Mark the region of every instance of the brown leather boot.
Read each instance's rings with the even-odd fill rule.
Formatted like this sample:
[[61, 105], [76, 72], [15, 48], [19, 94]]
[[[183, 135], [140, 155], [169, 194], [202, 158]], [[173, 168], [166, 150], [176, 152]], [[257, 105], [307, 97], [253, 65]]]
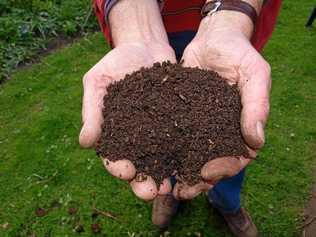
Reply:
[[165, 195], [159, 195], [155, 198], [153, 202], [152, 215], [152, 223], [162, 229], [167, 228], [172, 218], [176, 213], [179, 205], [179, 201], [174, 198], [172, 194], [169, 194]]
[[258, 237], [260, 236], [257, 229], [250, 216], [245, 209], [241, 208], [240, 207], [239, 211], [233, 214], [226, 214], [221, 212], [222, 217], [223, 216], [227, 223], [232, 233], [237, 237]]

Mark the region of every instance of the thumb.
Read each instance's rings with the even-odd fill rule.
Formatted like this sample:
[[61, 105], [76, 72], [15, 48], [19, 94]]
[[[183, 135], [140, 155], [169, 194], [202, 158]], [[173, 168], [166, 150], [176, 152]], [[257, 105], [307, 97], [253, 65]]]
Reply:
[[88, 73], [88, 74], [84, 76], [83, 81], [84, 92], [83, 99], [82, 111], [83, 125], [79, 137], [79, 142], [82, 147], [86, 148], [94, 146], [100, 136], [101, 132], [101, 128], [103, 120], [102, 112], [103, 104], [103, 98], [106, 93], [106, 88], [108, 80], [99, 76], [94, 76]]
[[189, 200], [193, 199], [201, 193], [204, 192], [208, 191], [209, 189], [213, 187], [213, 185], [208, 183], [202, 182], [199, 183], [195, 185], [191, 186], [187, 184], [183, 183], [177, 182], [173, 190], [173, 195], [176, 199], [181, 200]]
[[222, 158], [217, 158], [208, 162], [202, 167], [201, 171], [201, 175], [204, 180], [210, 181], [213, 183], [215, 183], [223, 178], [231, 177], [237, 174], [243, 169], [252, 161], [251, 159], [247, 159], [243, 157], [220, 157]]
[[248, 145], [253, 149], [257, 149], [261, 148], [264, 144], [265, 140], [264, 131], [264, 127], [268, 117], [269, 111], [269, 96], [271, 85], [270, 72], [270, 68], [263, 58], [260, 64], [259, 62], [259, 66], [253, 67], [247, 75], [243, 78], [239, 84], [241, 96], [242, 109], [241, 116], [241, 128], [243, 136]]
[[198, 45], [197, 47], [196, 43], [191, 42], [185, 49], [183, 53], [183, 55], [181, 61], [183, 62], [182, 65], [184, 67], [197, 67], [201, 68], [201, 66], [198, 57], [199, 54], [195, 52], [199, 51], [198, 50]]

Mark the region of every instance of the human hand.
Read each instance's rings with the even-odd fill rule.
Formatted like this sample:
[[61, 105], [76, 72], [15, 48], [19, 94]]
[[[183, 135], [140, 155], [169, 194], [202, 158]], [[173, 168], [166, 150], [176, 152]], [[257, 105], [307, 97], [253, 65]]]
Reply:
[[[100, 136], [103, 119], [102, 112], [103, 102], [103, 98], [106, 93], [106, 90], [109, 84], [115, 81], [123, 79], [125, 75], [144, 67], [150, 67], [154, 62], [170, 61], [175, 62], [175, 58], [173, 50], [167, 45], [152, 43], [147, 44], [141, 43], [132, 43], [118, 46], [110, 52], [103, 58], [91, 69], [86, 73], [83, 79], [84, 94], [82, 111], [83, 125], [79, 138], [79, 141], [82, 147], [93, 147]], [[171, 189], [169, 179], [164, 180], [159, 189], [152, 178], [148, 177], [145, 181], [139, 182], [135, 181], [136, 169], [130, 160], [120, 160], [113, 163], [104, 157], [103, 162], [107, 171], [116, 177], [129, 181], [132, 189], [135, 194], [142, 199], [147, 200], [151, 200], [158, 194], [170, 193]]]
[[[241, 122], [241, 128], [243, 136], [248, 146], [250, 156], [255, 157], [256, 151], [262, 147], [264, 143], [264, 128], [269, 112], [269, 94], [271, 85], [270, 74], [270, 66], [256, 50], [254, 49], [249, 40], [252, 33], [252, 24], [246, 16], [239, 13], [234, 13], [235, 17], [224, 11], [216, 13], [223, 18], [219, 20], [212, 16], [204, 18], [201, 23], [200, 28], [196, 36], [193, 40], [187, 47], [183, 55], [184, 66], [191, 67], [196, 67], [216, 71], [231, 84], [237, 84], [240, 91], [242, 105]], [[200, 193], [213, 187], [220, 179], [236, 175], [250, 163], [252, 159], [241, 157], [221, 157], [208, 162], [203, 167], [201, 171], [201, 175], [204, 181], [194, 186], [189, 186], [185, 184], [177, 184], [173, 192], [175, 197], [179, 199], [192, 199]], [[225, 19], [225, 14], [229, 14], [229, 17]]]
[[[82, 111], [83, 125], [79, 138], [79, 141], [82, 147], [89, 147], [94, 146], [101, 133], [103, 98], [110, 83], [124, 78], [126, 74], [139, 70], [142, 67], [150, 67], [156, 62], [160, 62], [168, 60], [172, 62], [176, 61], [174, 52], [169, 45], [167, 35], [164, 28], [159, 8], [156, 0], [126, 0], [119, 1], [112, 7], [108, 17], [108, 23], [115, 48], [112, 50], [91, 69], [86, 74], [83, 79], [84, 94]], [[114, 176], [129, 181], [132, 189], [135, 194], [142, 199], [147, 200], [151, 200], [158, 194], [170, 193], [171, 189], [171, 185], [169, 179], [165, 179], [159, 188], [151, 177], [141, 182], [136, 182], [135, 178], [136, 170], [133, 164], [127, 160], [119, 160], [113, 163], [104, 157], [103, 162], [107, 170]]]

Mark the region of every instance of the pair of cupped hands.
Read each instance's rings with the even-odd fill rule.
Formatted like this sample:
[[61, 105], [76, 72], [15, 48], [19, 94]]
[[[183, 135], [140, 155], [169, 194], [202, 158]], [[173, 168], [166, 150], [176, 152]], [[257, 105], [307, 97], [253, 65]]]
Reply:
[[[183, 66], [194, 67], [216, 71], [231, 84], [236, 83], [239, 88], [242, 102], [241, 123], [242, 134], [248, 146], [250, 155], [255, 157], [256, 153], [264, 144], [264, 128], [269, 112], [269, 94], [271, 85], [269, 64], [263, 58], [253, 47], [247, 37], [238, 31], [228, 31], [224, 29], [214, 30], [206, 35], [198, 34], [186, 48], [183, 54]], [[115, 81], [123, 79], [126, 74], [138, 70], [142, 67], [151, 67], [153, 63], [167, 61], [176, 62], [174, 51], [168, 44], [156, 42], [136, 42], [123, 44], [112, 50], [87, 72], [83, 79], [84, 92], [82, 113], [83, 125], [79, 138], [80, 145], [85, 148], [94, 146], [101, 133], [103, 98], [107, 91], [108, 85]], [[109, 173], [118, 178], [128, 181], [136, 196], [144, 200], [153, 200], [156, 196], [172, 192], [177, 199], [192, 199], [202, 192], [209, 190], [220, 180], [236, 175], [252, 161], [243, 157], [220, 157], [206, 163], [201, 170], [202, 182], [193, 186], [177, 183], [173, 188], [169, 179], [165, 179], [159, 188], [151, 177], [141, 182], [135, 180], [136, 170], [133, 164], [128, 160], [121, 160], [112, 162], [103, 157], [104, 166]]]

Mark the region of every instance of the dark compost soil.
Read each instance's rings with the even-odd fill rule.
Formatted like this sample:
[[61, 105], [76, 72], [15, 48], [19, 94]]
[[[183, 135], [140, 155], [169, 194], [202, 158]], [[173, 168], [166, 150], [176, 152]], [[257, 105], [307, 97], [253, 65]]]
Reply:
[[143, 173], [152, 177], [159, 184], [165, 178], [177, 172], [177, 179], [192, 185], [201, 181], [200, 170], [206, 162], [215, 158], [227, 156], [248, 156], [248, 152], [241, 134], [240, 123], [241, 103], [238, 89], [236, 85], [231, 86], [215, 72], [193, 68], [186, 68], [178, 64], [171, 64], [166, 62], [161, 64], [157, 63], [151, 68], [143, 68], [138, 71], [126, 76], [123, 80], [116, 82], [108, 87], [108, 94], [104, 97], [104, 101], [102, 134], [97, 146], [97, 154], [112, 161], [123, 159], [131, 160], [135, 166], [138, 174]]

